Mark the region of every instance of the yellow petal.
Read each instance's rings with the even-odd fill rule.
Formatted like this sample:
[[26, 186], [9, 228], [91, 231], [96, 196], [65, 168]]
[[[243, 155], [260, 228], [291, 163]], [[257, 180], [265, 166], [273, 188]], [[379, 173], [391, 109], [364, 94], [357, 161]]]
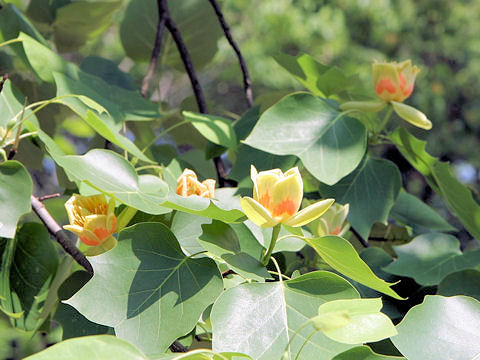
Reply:
[[402, 118], [413, 125], [423, 129], [428, 130], [432, 128], [432, 124], [430, 120], [426, 116], [425, 114], [415, 108], [399, 102], [391, 101], [391, 102], [396, 113]]
[[272, 217], [276, 218], [279, 222], [283, 222], [295, 214], [300, 207], [303, 196], [303, 184], [301, 176], [297, 167], [288, 170], [285, 174], [285, 178], [276, 183], [273, 189], [270, 208], [266, 208], [271, 212]]
[[272, 193], [278, 181], [285, 177], [280, 169], [275, 169], [267, 171], [263, 171], [255, 175], [252, 168], [252, 178], [255, 178], [254, 185], [253, 198], [266, 208], [266, 209], [271, 210], [272, 198], [273, 194]]
[[384, 101], [350, 101], [344, 103], [340, 105], [340, 109], [343, 111], [356, 110], [363, 112], [378, 112], [382, 110], [386, 105], [387, 103]]
[[296, 227], [302, 226], [314, 220], [319, 217], [328, 210], [329, 207], [334, 203], [335, 199], [326, 199], [317, 202], [311, 205], [297, 213], [286, 221], [285, 220], [285, 225]]
[[273, 227], [278, 223], [263, 206], [255, 200], [249, 197], [244, 197], [240, 199], [240, 203], [244, 213], [252, 222], [261, 227]]

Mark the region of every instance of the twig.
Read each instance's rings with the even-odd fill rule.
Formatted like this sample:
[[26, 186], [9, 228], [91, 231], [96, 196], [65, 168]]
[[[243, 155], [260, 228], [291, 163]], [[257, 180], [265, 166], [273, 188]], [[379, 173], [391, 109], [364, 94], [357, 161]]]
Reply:
[[145, 98], [149, 89], [151, 79], [155, 71], [158, 62], [158, 58], [160, 53], [163, 33], [165, 26], [166, 16], [165, 18], [166, 13], [161, 11], [160, 10], [160, 4], [158, 7], [159, 16], [159, 20], [157, 26], [156, 36], [154, 46], [152, 53], [148, 70], [142, 82], [141, 91], [141, 95]]
[[24, 118], [25, 110], [25, 109], [27, 105], [27, 97], [25, 97], [24, 104], [21, 115], [15, 138], [13, 145], [10, 150], [8, 156], [8, 160], [12, 160], [15, 156], [18, 150], [19, 140], [20, 142], [20, 137], [22, 129], [22, 123]]
[[55, 194], [50, 194], [39, 197], [38, 198], [39, 201], [42, 202], [49, 199], [59, 197], [62, 195], [59, 193], [53, 193]]
[[33, 210], [43, 223], [51, 235], [54, 236], [57, 241], [68, 254], [79, 264], [91, 275], [93, 275], [93, 270], [92, 266], [85, 256], [70, 240], [65, 232], [54, 219], [50, 214], [43, 204], [39, 199], [32, 195], [31, 198], [31, 205]]
[[208, 0], [214, 9], [224, 33], [226, 38], [236, 54], [240, 65], [243, 76], [244, 91], [248, 107], [252, 107], [253, 103], [253, 95], [251, 87], [251, 82], [246, 64], [244, 59], [239, 48], [233, 38], [231, 34], [230, 29], [226, 21], [219, 5], [216, 0]]
[[3, 89], [4, 84], [8, 78], [8, 73], [5, 73], [0, 81], [0, 93]]
[[361, 244], [366, 248], [370, 247], [370, 245], [358, 232], [355, 228], [351, 226], [350, 229], [350, 230], [358, 239]]

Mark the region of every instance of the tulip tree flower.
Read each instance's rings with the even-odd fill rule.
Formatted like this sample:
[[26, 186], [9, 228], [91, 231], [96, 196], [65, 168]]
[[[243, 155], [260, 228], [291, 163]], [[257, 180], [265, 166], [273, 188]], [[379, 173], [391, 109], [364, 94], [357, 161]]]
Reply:
[[[87, 245], [97, 247], [102, 246], [101, 253], [114, 247], [116, 243], [116, 239], [112, 235], [116, 232], [117, 220], [114, 212], [115, 208], [115, 202], [112, 197], [108, 203], [107, 202], [104, 194], [89, 196], [84, 196], [75, 194], [64, 204], [69, 218], [70, 225], [65, 225], [64, 229], [68, 230], [76, 234], [83, 243]], [[100, 252], [95, 251], [87, 255], [95, 255]]]
[[261, 227], [274, 227], [269, 249], [263, 259], [264, 265], [268, 262], [280, 230], [280, 223], [292, 227], [299, 227], [307, 224], [321, 216], [333, 203], [335, 199], [327, 199], [319, 201], [311, 205], [300, 211], [299, 210], [303, 197], [303, 182], [299, 171], [297, 167], [290, 169], [284, 173], [279, 169], [258, 172], [252, 164], [251, 169], [251, 177], [254, 184], [253, 193], [253, 198], [249, 197], [243, 197], [240, 201], [241, 206], [245, 214], [252, 222]]
[[216, 181], [212, 179], [208, 179], [201, 182], [199, 181], [195, 172], [189, 169], [185, 169], [182, 174], [177, 180], [177, 185], [176, 194], [187, 197], [192, 195], [196, 195], [201, 197], [210, 198], [214, 198], [215, 188]]
[[432, 124], [428, 118], [420, 111], [402, 102], [409, 97], [413, 91], [416, 76], [420, 70], [416, 66], [412, 66], [411, 60], [407, 60], [400, 63], [394, 62], [384, 63], [374, 62], [372, 66], [372, 72], [374, 89], [379, 99], [375, 101], [353, 101], [343, 103], [340, 107], [342, 111], [355, 110], [366, 112], [376, 112], [380, 111], [386, 106], [390, 104], [397, 115], [413, 125], [427, 130], [431, 129]]
[[309, 226], [315, 234], [320, 237], [324, 236], [331, 235], [343, 236], [350, 228], [350, 224], [346, 220], [349, 210], [349, 204], [343, 205], [335, 203], [318, 219]]

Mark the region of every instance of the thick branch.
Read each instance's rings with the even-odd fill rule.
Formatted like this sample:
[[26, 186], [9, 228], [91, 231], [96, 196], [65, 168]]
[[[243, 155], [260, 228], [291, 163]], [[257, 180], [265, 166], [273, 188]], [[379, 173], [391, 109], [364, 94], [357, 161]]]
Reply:
[[157, 24], [157, 28], [155, 41], [154, 46], [152, 53], [148, 70], [142, 82], [141, 91], [141, 96], [146, 97], [150, 84], [151, 79], [156, 69], [161, 48], [162, 38], [165, 26], [166, 16], [165, 18], [166, 13], [161, 11], [160, 10], [160, 4], [159, 7], [159, 20]]
[[253, 103], [253, 95], [251, 87], [251, 82], [246, 64], [244, 59], [239, 48], [233, 38], [229, 27], [226, 21], [219, 5], [216, 0], [208, 0], [214, 9], [224, 33], [226, 38], [236, 54], [240, 65], [243, 76], [244, 91], [248, 107], [252, 107]]
[[33, 210], [43, 223], [51, 235], [54, 236], [57, 241], [68, 254], [72, 256], [75, 261], [87, 270], [90, 275], [93, 275], [93, 270], [92, 266], [85, 256], [70, 240], [65, 232], [54, 219], [50, 214], [43, 204], [37, 198], [32, 195], [31, 198], [31, 205]]

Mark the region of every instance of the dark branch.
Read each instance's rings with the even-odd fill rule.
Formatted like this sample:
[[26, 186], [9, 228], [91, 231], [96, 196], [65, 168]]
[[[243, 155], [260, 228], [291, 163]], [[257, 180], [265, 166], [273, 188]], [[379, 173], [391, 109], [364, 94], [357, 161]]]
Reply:
[[177, 352], [175, 353], [182, 352], [187, 352], [188, 350], [188, 348], [182, 345], [179, 341], [176, 341], [169, 346], [171, 347], [169, 347], [172, 352]]
[[253, 95], [251, 87], [251, 82], [246, 64], [244, 59], [239, 48], [233, 38], [231, 34], [230, 29], [226, 21], [219, 5], [216, 0], [208, 0], [214, 9], [217, 16], [219, 20], [220, 24], [229, 43], [232, 47], [236, 54], [240, 65], [243, 76], [243, 80], [245, 95], [248, 107], [252, 107], [253, 103]]
[[8, 78], [8, 74], [6, 73], [5, 73], [0, 81], [0, 94], [3, 89], [4, 84]]
[[[162, 38], [165, 26], [166, 16], [165, 18], [166, 13], [161, 11], [160, 12], [160, 3], [158, 7], [159, 16], [159, 20], [157, 26], [156, 36], [154, 46], [152, 53], [148, 70], [142, 82], [141, 91], [141, 96], [146, 97], [150, 84], [151, 79], [156, 69], [161, 48]], [[159, 2], [162, 0], [158, 0]]]
[[43, 223], [49, 232], [57, 241], [68, 254], [72, 256], [75, 261], [87, 270], [90, 275], [93, 275], [93, 270], [92, 266], [85, 256], [70, 240], [65, 232], [53, 218], [45, 207], [41, 201], [37, 198], [32, 195], [31, 198], [31, 205], [33, 210]]
[[201, 113], [207, 114], [208, 112], [203, 92], [194, 69], [194, 66], [187, 48], [179, 30], [176, 24], [171, 17], [168, 8], [167, 0], [157, 0], [159, 8], [159, 16], [162, 17], [164, 16], [166, 20], [165, 25], [169, 31], [176, 45], [185, 68], [189, 77], [200, 114]]
[[361, 244], [366, 248], [370, 247], [370, 245], [358, 232], [355, 228], [351, 226], [350, 229], [350, 230], [358, 239]]

